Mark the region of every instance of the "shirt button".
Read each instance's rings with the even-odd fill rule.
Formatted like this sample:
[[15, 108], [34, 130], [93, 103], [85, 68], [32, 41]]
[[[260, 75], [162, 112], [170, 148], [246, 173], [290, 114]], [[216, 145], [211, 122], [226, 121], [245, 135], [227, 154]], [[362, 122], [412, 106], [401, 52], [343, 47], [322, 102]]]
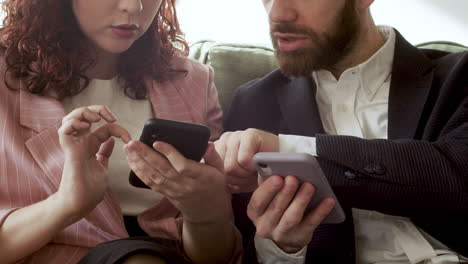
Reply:
[[386, 173], [386, 169], [383, 165], [377, 164], [368, 164], [364, 169], [365, 172], [369, 174], [384, 175]]
[[346, 171], [344, 174], [347, 179], [351, 180], [356, 178], [357, 176], [354, 172], [350, 171]]

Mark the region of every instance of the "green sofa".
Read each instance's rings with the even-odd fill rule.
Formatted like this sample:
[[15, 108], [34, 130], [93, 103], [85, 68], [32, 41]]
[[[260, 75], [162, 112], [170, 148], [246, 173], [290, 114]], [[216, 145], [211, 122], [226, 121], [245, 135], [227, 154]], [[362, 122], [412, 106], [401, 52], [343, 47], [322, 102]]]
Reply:
[[[224, 112], [228, 109], [234, 92], [239, 86], [249, 81], [263, 76], [274, 70], [277, 66], [272, 48], [245, 44], [234, 44], [220, 43], [207, 40], [203, 40], [192, 44], [191, 47], [189, 57], [205, 64], [209, 65], [214, 69], [215, 75], [214, 81], [218, 90], [220, 103]], [[417, 47], [442, 50], [452, 52], [456, 52], [468, 50], [468, 47], [456, 43], [444, 41], [435, 41], [418, 44]]]

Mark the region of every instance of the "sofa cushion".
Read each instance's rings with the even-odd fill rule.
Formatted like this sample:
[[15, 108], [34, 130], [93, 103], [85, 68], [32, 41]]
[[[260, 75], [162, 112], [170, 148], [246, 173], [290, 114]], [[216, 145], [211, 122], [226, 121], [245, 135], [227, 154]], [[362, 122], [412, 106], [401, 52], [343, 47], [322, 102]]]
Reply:
[[260, 46], [240, 44], [228, 44], [218, 43], [211, 41], [200, 41], [191, 45], [191, 51], [189, 57], [199, 61], [212, 67], [215, 73], [214, 81], [218, 89], [220, 102], [223, 112], [227, 110], [231, 101], [234, 91], [241, 85], [251, 80], [265, 75], [277, 68], [273, 50], [269, 48]]
[[418, 48], [429, 49], [433, 49], [445, 51], [450, 52], [460, 52], [468, 50], [468, 47], [465, 46], [454, 42], [444, 41], [430, 41], [432, 42], [427, 42], [416, 45]]

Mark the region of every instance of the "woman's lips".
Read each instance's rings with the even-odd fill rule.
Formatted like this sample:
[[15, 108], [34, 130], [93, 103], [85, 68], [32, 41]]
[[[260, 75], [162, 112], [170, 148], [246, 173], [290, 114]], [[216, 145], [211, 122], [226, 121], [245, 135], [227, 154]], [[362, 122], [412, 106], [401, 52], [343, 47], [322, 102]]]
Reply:
[[111, 26], [111, 29], [112, 31], [117, 37], [122, 38], [132, 38], [137, 33], [138, 27], [135, 25], [129, 25], [125, 24], [123, 25]]

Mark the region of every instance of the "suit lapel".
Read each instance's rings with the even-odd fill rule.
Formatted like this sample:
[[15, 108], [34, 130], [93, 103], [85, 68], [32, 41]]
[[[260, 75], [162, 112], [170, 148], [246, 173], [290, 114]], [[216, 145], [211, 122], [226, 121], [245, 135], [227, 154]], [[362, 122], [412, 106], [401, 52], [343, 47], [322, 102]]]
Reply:
[[281, 86], [277, 89], [277, 96], [282, 114], [287, 125], [290, 133], [295, 135], [314, 136], [319, 133], [324, 133], [323, 127], [319, 113], [315, 97], [316, 86], [311, 78], [292, 78], [288, 84]]
[[[428, 59], [416, 48], [410, 44], [397, 32], [394, 63], [392, 69], [392, 77], [389, 98], [388, 121], [388, 139], [407, 138], [414, 138], [422, 112], [429, 93], [433, 77], [432, 62]], [[318, 133], [324, 133], [323, 126], [320, 117], [315, 97], [315, 93], [316, 89], [315, 84], [311, 78], [292, 78], [288, 84], [277, 88], [277, 95], [281, 110], [291, 134], [313, 136]]]
[[411, 138], [415, 138], [419, 121], [430, 90], [433, 77], [432, 62], [428, 59], [415, 47], [409, 44], [397, 31], [394, 62], [393, 64], [391, 84], [389, 98], [388, 121], [388, 139]]

